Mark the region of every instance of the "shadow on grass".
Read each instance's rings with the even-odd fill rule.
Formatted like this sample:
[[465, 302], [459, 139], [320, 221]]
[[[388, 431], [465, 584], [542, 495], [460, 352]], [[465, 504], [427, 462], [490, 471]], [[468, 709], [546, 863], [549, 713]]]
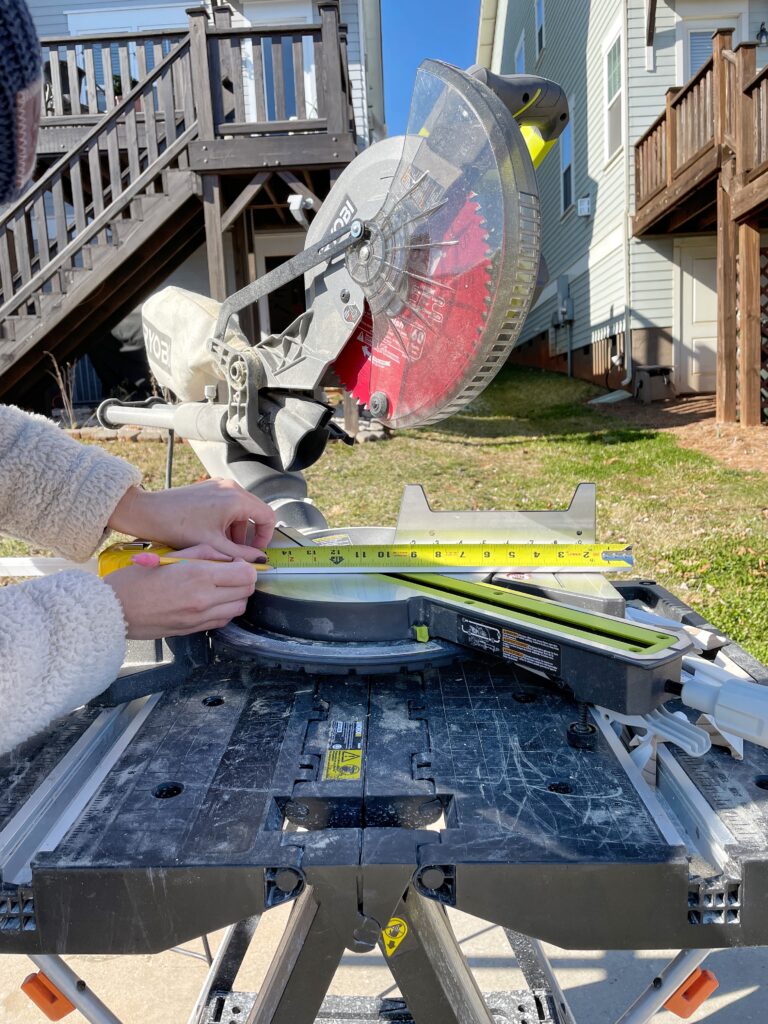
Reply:
[[439, 434], [452, 439], [480, 438], [490, 441], [523, 444], [530, 438], [556, 438], [561, 441], [585, 442], [599, 444], [622, 444], [650, 440], [659, 435], [657, 431], [640, 426], [628, 425], [614, 426], [610, 420], [586, 410], [580, 414], [578, 408], [567, 407], [567, 412], [561, 416], [546, 416], [526, 418], [490, 416], [486, 417], [460, 414], [428, 428], [431, 435]]

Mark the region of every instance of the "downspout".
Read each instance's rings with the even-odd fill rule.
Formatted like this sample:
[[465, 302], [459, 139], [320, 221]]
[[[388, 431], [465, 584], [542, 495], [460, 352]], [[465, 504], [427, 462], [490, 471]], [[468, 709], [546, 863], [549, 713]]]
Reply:
[[630, 243], [630, 216], [629, 209], [630, 189], [630, 155], [629, 110], [628, 37], [628, 0], [622, 0], [623, 28], [622, 65], [624, 100], [624, 130], [625, 134], [624, 175], [626, 206], [624, 221], [624, 265], [625, 287], [624, 349], [626, 375], [620, 386], [625, 387], [631, 383], [633, 374], [632, 344], [631, 335], [631, 280]]

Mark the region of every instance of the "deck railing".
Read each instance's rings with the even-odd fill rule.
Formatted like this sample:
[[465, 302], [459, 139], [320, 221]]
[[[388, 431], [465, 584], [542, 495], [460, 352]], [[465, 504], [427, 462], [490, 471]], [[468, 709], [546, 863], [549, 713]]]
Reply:
[[0, 320], [10, 315], [39, 316], [44, 293], [67, 291], [78, 271], [87, 267], [89, 244], [119, 244], [121, 220], [131, 217], [131, 203], [139, 197], [163, 189], [158, 177], [173, 162], [183, 161], [184, 150], [197, 131], [197, 116], [192, 81], [189, 37], [184, 39], [115, 107], [101, 118], [76, 148], [58, 161], [0, 216]]
[[[348, 131], [355, 126], [346, 55], [346, 32], [338, 23], [338, 9], [335, 3], [320, 3], [320, 23], [300, 26], [232, 27], [229, 8], [216, 8], [214, 26], [209, 23], [202, 9], [190, 18], [190, 27], [205, 33], [213, 124], [217, 135]], [[43, 128], [77, 123], [87, 127], [115, 107], [189, 34], [185, 31], [107, 33], [68, 37], [47, 37], [42, 40], [44, 79]], [[199, 92], [204, 83], [194, 82]]]
[[346, 63], [342, 58], [343, 36], [339, 29], [335, 4], [320, 4], [320, 24], [260, 28], [231, 26], [229, 9], [218, 9], [215, 27], [206, 29], [210, 72], [212, 112], [215, 134], [222, 136], [286, 133], [348, 132], [353, 125], [346, 73]]
[[[717, 104], [716, 84], [719, 79], [714, 54], [682, 88], [674, 88], [667, 91], [665, 109], [635, 145], [635, 196], [637, 209], [657, 196], [662, 189], [669, 186], [694, 163], [714, 147], [716, 138]], [[726, 40], [730, 46], [730, 33]]]
[[728, 153], [735, 157], [736, 173], [749, 181], [768, 170], [768, 66], [755, 75], [755, 44], [747, 43], [731, 50], [732, 36], [730, 31], [722, 30], [714, 34], [713, 55], [683, 88], [668, 90], [665, 109], [635, 144], [635, 195], [637, 211], [653, 201], [663, 189], [689, 179], [692, 187], [696, 185], [695, 173], [702, 170], [702, 161], [706, 161], [705, 173], [715, 171]]
[[[151, 205], [151, 195], [164, 193], [166, 169], [188, 167], [188, 145], [195, 139], [206, 141], [241, 135], [293, 135], [303, 133], [352, 133], [354, 124], [337, 4], [319, 3], [320, 23], [303, 27], [233, 28], [228, 9], [217, 8], [215, 25], [209, 22], [203, 9], [190, 11], [189, 32], [92, 37], [47, 41], [54, 117], [81, 120], [84, 136], [14, 203], [0, 212], [0, 318], [40, 316], [47, 294], [66, 292], [88, 262], [93, 246], [116, 244], [131, 225], [119, 225]], [[123, 92], [102, 72], [114, 55], [116, 45]], [[105, 111], [100, 112], [99, 80], [104, 82]], [[80, 58], [87, 78], [79, 79]]]
[[112, 109], [186, 36], [186, 29], [175, 32], [104, 33], [62, 37], [46, 37], [41, 40], [44, 83], [43, 118], [75, 118], [82, 119], [82, 115], [100, 115]]
[[750, 177], [756, 177], [768, 169], [768, 65], [767, 65], [744, 86], [744, 102], [749, 114], [748, 121], [753, 130], [751, 133], [745, 131], [744, 147], [747, 169]]

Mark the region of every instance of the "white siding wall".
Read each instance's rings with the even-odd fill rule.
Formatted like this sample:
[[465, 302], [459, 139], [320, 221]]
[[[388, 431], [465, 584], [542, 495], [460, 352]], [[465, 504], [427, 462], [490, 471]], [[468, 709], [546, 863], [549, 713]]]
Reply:
[[[605, 163], [605, 83], [603, 44], [622, 13], [622, 0], [606, 0], [588, 5], [579, 0], [548, 0], [545, 9], [545, 48], [537, 62], [535, 52], [534, 0], [523, 0], [507, 6], [500, 66], [501, 73], [513, 73], [514, 57], [521, 35], [525, 31], [526, 71], [556, 80], [573, 100], [572, 121], [573, 153], [573, 198], [591, 197], [592, 217], [578, 218], [574, 209], [561, 213], [560, 154], [556, 146], [538, 170], [542, 207], [543, 250], [552, 282], [565, 273], [570, 278], [575, 318], [571, 337], [574, 348], [590, 343], [596, 329], [610, 319], [613, 323], [624, 315], [625, 295], [623, 244], [616, 232], [626, 214], [624, 155], [622, 150]], [[549, 327], [556, 302], [553, 283], [530, 315], [523, 329], [522, 340], [527, 340]], [[557, 349], [567, 346], [567, 331], [557, 331]], [[590, 272], [585, 271], [591, 249]]]
[[348, 38], [347, 47], [349, 74], [352, 91], [358, 145], [367, 146], [369, 137], [368, 114], [364, 57], [361, 36], [361, 16], [359, 0], [340, 0], [340, 21], [348, 27]]
[[[543, 248], [552, 283], [524, 325], [522, 341], [548, 329], [556, 306], [555, 281], [562, 274], [569, 276], [574, 308], [572, 346], [578, 347], [602, 336], [605, 323], [622, 332], [625, 297], [624, 243], [615, 233], [623, 228], [627, 215], [634, 212], [634, 144], [663, 110], [666, 90], [677, 83], [675, 43], [677, 18], [672, 0], [657, 0], [655, 41], [652, 56], [645, 51], [646, 0], [605, 0], [587, 5], [581, 0], [547, 0], [545, 11], [546, 46], [538, 62], [534, 52], [534, 0], [499, 5], [506, 24], [497, 26], [497, 61], [501, 73], [513, 73], [515, 49], [525, 32], [526, 72], [556, 79], [573, 101], [573, 197], [591, 195], [593, 216], [588, 219], [577, 218], [574, 211], [561, 214], [559, 153], [556, 147], [538, 171], [542, 205]], [[656, 238], [645, 242], [633, 239], [629, 242], [630, 302], [633, 328], [671, 328], [673, 321], [673, 255], [671, 238]], [[626, 2], [627, 34], [622, 52], [626, 63], [629, 175], [627, 188], [623, 153], [606, 164], [604, 140], [605, 76], [603, 47]], [[752, 39], [768, 11], [756, 0], [750, 0], [749, 35]], [[557, 349], [568, 344], [565, 330], [557, 334]], [[758, 64], [766, 55], [758, 50]]]
[[[628, 0], [629, 62], [628, 68], [630, 93], [629, 118], [630, 143], [632, 147], [664, 109], [666, 89], [676, 84], [675, 55], [675, 14], [663, 0], [657, 4], [655, 36], [652, 59], [648, 57], [645, 46], [646, 30], [645, 0]], [[672, 239], [659, 238], [646, 243], [633, 239], [630, 245], [632, 328], [655, 326], [671, 328], [673, 320], [673, 292]], [[630, 209], [634, 212], [634, 158], [630, 163]]]

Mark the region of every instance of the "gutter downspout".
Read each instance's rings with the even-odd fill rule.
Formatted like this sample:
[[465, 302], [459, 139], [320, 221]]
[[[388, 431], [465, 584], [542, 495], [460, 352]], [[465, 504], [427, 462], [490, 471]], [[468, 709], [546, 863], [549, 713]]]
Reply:
[[627, 0], [622, 0], [623, 26], [622, 65], [624, 98], [624, 125], [625, 137], [624, 172], [624, 185], [626, 201], [626, 207], [624, 219], [624, 266], [625, 288], [624, 348], [626, 374], [620, 385], [624, 388], [631, 383], [633, 374], [632, 342], [631, 337], [631, 285], [630, 234], [629, 190], [630, 178], [629, 92], [628, 55], [628, 7]]

